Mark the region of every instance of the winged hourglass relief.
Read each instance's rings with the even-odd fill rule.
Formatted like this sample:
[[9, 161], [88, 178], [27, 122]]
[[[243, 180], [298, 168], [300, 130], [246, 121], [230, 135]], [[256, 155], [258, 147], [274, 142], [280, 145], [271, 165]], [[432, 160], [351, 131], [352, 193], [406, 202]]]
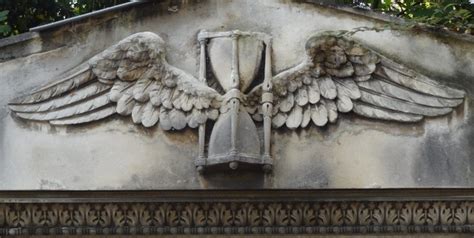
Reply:
[[[271, 51], [272, 37], [264, 33], [237, 31], [224, 32], [200, 32], [197, 37], [201, 48], [199, 78], [195, 77], [169, 64], [166, 60], [165, 42], [156, 34], [148, 32], [134, 34], [120, 41], [69, 72], [67, 76], [10, 102], [9, 106], [15, 115], [26, 120], [45, 121], [55, 125], [73, 125], [97, 121], [115, 114], [131, 117], [134, 123], [147, 127], [159, 126], [164, 130], [180, 130], [187, 127], [199, 129], [199, 154], [195, 160], [196, 167], [201, 173], [205, 169], [223, 167], [233, 169], [240, 167], [261, 167], [266, 171], [271, 171], [273, 163], [270, 153], [271, 130], [285, 126], [290, 129], [305, 128], [312, 125], [321, 127], [334, 122], [344, 113], [352, 113], [367, 118], [405, 122], [418, 122], [424, 118], [446, 115], [463, 102], [465, 95], [464, 91], [446, 86], [384, 56], [352, 39], [332, 33], [317, 34], [306, 42], [304, 60], [295, 66], [273, 76], [271, 68]], [[215, 121], [207, 143], [206, 126], [208, 120]], [[210, 69], [217, 80], [217, 84], [210, 84], [206, 78]], [[254, 121], [263, 121], [263, 136], [259, 134]], [[262, 82], [251, 88], [257, 80]], [[257, 73], [262, 67], [264, 73]]]
[[[304, 128], [311, 124], [322, 126], [335, 122], [340, 114], [352, 112], [360, 116], [376, 119], [404, 122], [416, 122], [421, 120], [425, 117], [432, 117], [446, 115], [463, 102], [465, 95], [464, 91], [445, 86], [411, 69], [393, 61], [346, 37], [339, 37], [329, 34], [325, 34], [312, 37], [306, 42], [306, 58], [299, 64], [274, 76], [272, 80], [274, 99], [272, 117], [272, 124], [275, 129], [284, 126], [291, 129], [296, 128]], [[261, 94], [260, 86], [256, 86], [248, 96], [255, 98]], [[251, 105], [256, 105], [256, 99], [253, 99]], [[253, 117], [258, 120], [259, 116]]]

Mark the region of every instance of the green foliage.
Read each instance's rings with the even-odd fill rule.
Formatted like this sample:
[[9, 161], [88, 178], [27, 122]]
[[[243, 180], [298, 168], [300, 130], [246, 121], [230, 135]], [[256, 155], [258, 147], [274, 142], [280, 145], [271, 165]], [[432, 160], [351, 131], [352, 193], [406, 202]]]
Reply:
[[68, 2], [72, 2], [72, 11], [75, 15], [79, 15], [93, 11], [98, 9], [102, 9], [108, 7], [123, 3], [128, 2], [128, 0], [77, 0], [73, 1], [69, 0]]
[[416, 23], [421, 23], [429, 25], [433, 27], [439, 27], [446, 28], [453, 31], [464, 33], [474, 33], [474, 4], [472, 4], [467, 0], [336, 0], [336, 2], [346, 4], [353, 4], [364, 7], [370, 8], [375, 11], [379, 11], [396, 16], [405, 18], [410, 22], [407, 24], [411, 26]]
[[427, 1], [420, 3], [413, 2], [411, 6], [405, 6], [400, 15], [402, 15], [417, 22], [425, 23], [429, 25], [445, 27], [451, 30], [459, 32], [472, 32], [474, 25], [474, 19], [473, 15], [474, 9], [474, 5], [470, 4], [468, 0], [453, 0], [447, 1], [446, 0], [437, 2], [431, 1], [432, 2]]
[[7, 16], [9, 11], [7, 10], [3, 10], [5, 11], [0, 11], [0, 36], [4, 36], [8, 34], [9, 33], [11, 29], [9, 25], [7, 24], [6, 19], [7, 21]]
[[[474, 4], [470, 4], [468, 0], [326, 0], [341, 4], [351, 4], [407, 19], [408, 21], [407, 27], [411, 27], [418, 23], [422, 23], [435, 27], [441, 27], [457, 32], [474, 34]], [[29, 28], [82, 14], [96, 10], [127, 2], [129, 0], [0, 0], [0, 37], [13, 35], [28, 31]]]
[[[0, 21], [1, 26], [6, 25], [6, 27], [0, 27], [0, 35], [6, 36], [13, 35], [25, 32], [29, 30], [29, 28], [56, 21], [71, 17], [118, 4], [128, 2], [127, 0], [0, 0], [0, 11], [7, 10], [8, 14], [8, 18]], [[2, 31], [2, 28], [7, 28], [7, 30]]]

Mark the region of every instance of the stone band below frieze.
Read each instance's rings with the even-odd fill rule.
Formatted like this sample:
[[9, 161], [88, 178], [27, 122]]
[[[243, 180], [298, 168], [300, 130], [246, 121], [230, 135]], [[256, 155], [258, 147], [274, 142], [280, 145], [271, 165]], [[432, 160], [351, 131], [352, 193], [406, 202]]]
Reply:
[[13, 235], [108, 235], [205, 234], [318, 234], [341, 233], [474, 233], [474, 189], [442, 189], [432, 190], [400, 189], [398, 190], [324, 190], [302, 191], [281, 190], [241, 191], [176, 191], [156, 192], [152, 191], [102, 192], [0, 192], [0, 236]]

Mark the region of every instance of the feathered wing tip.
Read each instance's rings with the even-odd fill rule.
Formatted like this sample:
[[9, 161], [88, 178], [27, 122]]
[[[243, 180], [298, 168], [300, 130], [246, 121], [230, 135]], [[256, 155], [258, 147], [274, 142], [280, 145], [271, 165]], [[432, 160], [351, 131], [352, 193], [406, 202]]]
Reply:
[[[324, 126], [329, 123], [335, 122], [339, 114], [351, 112], [367, 118], [405, 122], [417, 122], [426, 117], [432, 117], [446, 115], [463, 102], [465, 95], [464, 91], [446, 86], [417, 72], [391, 60], [357, 42], [331, 33], [311, 37], [306, 44], [306, 59], [298, 65], [275, 75], [272, 81], [274, 97], [273, 126], [277, 128], [285, 125], [290, 129], [307, 127], [310, 122], [317, 126]], [[261, 94], [261, 90], [251, 90], [249, 97], [255, 101]], [[258, 111], [250, 108], [251, 112]]]
[[442, 116], [451, 113], [453, 109], [463, 103], [465, 95], [464, 91], [446, 86], [415, 71], [382, 56], [378, 56], [382, 59], [371, 76], [371, 80], [363, 82], [358, 82], [362, 95], [357, 108], [354, 112], [360, 115], [378, 119], [391, 120], [403, 122], [412, 122], [419, 121], [425, 117], [433, 117]]
[[[86, 117], [86, 115], [94, 114], [96, 112], [104, 117], [103, 108], [109, 105], [108, 92], [112, 85], [102, 84], [97, 82], [88, 65], [82, 65], [74, 69], [63, 78], [54, 83], [41, 88], [34, 91], [30, 94], [14, 100], [9, 104], [9, 108], [19, 117], [27, 120], [42, 121], [47, 121], [53, 124], [63, 124], [63, 119], [74, 124], [78, 124], [74, 120], [77, 116], [80, 121], [87, 122], [86, 118], [93, 119], [91, 116]], [[94, 117], [99, 119], [99, 116]]]
[[9, 104], [12, 105], [30, 104], [42, 102], [54, 97], [56, 97], [69, 91], [77, 88], [87, 83], [93, 79], [93, 75], [92, 75], [90, 70], [90, 66], [86, 64], [83, 64], [68, 72], [65, 77], [61, 78], [53, 83], [47, 85], [34, 90], [30, 94], [12, 100]]
[[86, 63], [73, 70], [63, 78], [51, 84], [34, 91], [29, 95], [14, 100], [9, 104], [10, 108], [18, 117], [28, 120], [45, 121], [55, 125], [63, 125], [80, 124], [99, 120], [114, 114], [118, 114], [132, 117], [133, 122], [149, 128], [159, 123], [164, 130], [174, 129], [179, 130], [187, 126], [194, 128], [210, 119], [214, 120], [218, 118], [221, 97], [218, 93], [190, 75], [167, 64], [164, 58], [164, 41], [154, 33], [144, 32], [130, 36], [93, 57]]

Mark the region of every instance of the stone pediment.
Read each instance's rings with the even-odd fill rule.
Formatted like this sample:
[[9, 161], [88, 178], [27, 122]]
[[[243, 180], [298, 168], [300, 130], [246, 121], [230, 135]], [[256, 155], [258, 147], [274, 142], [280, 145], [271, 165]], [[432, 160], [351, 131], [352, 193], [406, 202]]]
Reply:
[[400, 30], [373, 31], [400, 22], [380, 14], [310, 1], [290, 1], [211, 0], [207, 1], [160, 1], [134, 2], [35, 28], [29, 33], [0, 40], [0, 236], [15, 235], [257, 235], [294, 234], [308, 235], [385, 233], [416, 233], [473, 233], [474, 216], [472, 161], [474, 157], [472, 101], [474, 90], [474, 42], [472, 37], [443, 32]]
[[352, 12], [311, 3], [268, 1], [208, 1], [178, 4], [176, 10], [165, 3], [150, 2], [93, 16], [73, 23], [40, 28], [42, 34], [3, 47], [5, 52], [23, 46], [22, 56], [1, 62], [4, 83], [0, 124], [2, 171], [0, 189], [60, 189], [77, 190], [252, 188], [371, 188], [452, 186], [469, 187], [473, 185], [469, 166], [473, 153], [469, 145], [473, 132], [468, 129], [472, 120], [469, 102], [473, 90], [470, 83], [474, 70], [472, 55], [474, 44], [469, 40], [424, 32], [416, 34], [410, 31], [361, 31], [351, 35], [346, 32], [361, 27], [382, 27], [380, 20], [356, 15]]

